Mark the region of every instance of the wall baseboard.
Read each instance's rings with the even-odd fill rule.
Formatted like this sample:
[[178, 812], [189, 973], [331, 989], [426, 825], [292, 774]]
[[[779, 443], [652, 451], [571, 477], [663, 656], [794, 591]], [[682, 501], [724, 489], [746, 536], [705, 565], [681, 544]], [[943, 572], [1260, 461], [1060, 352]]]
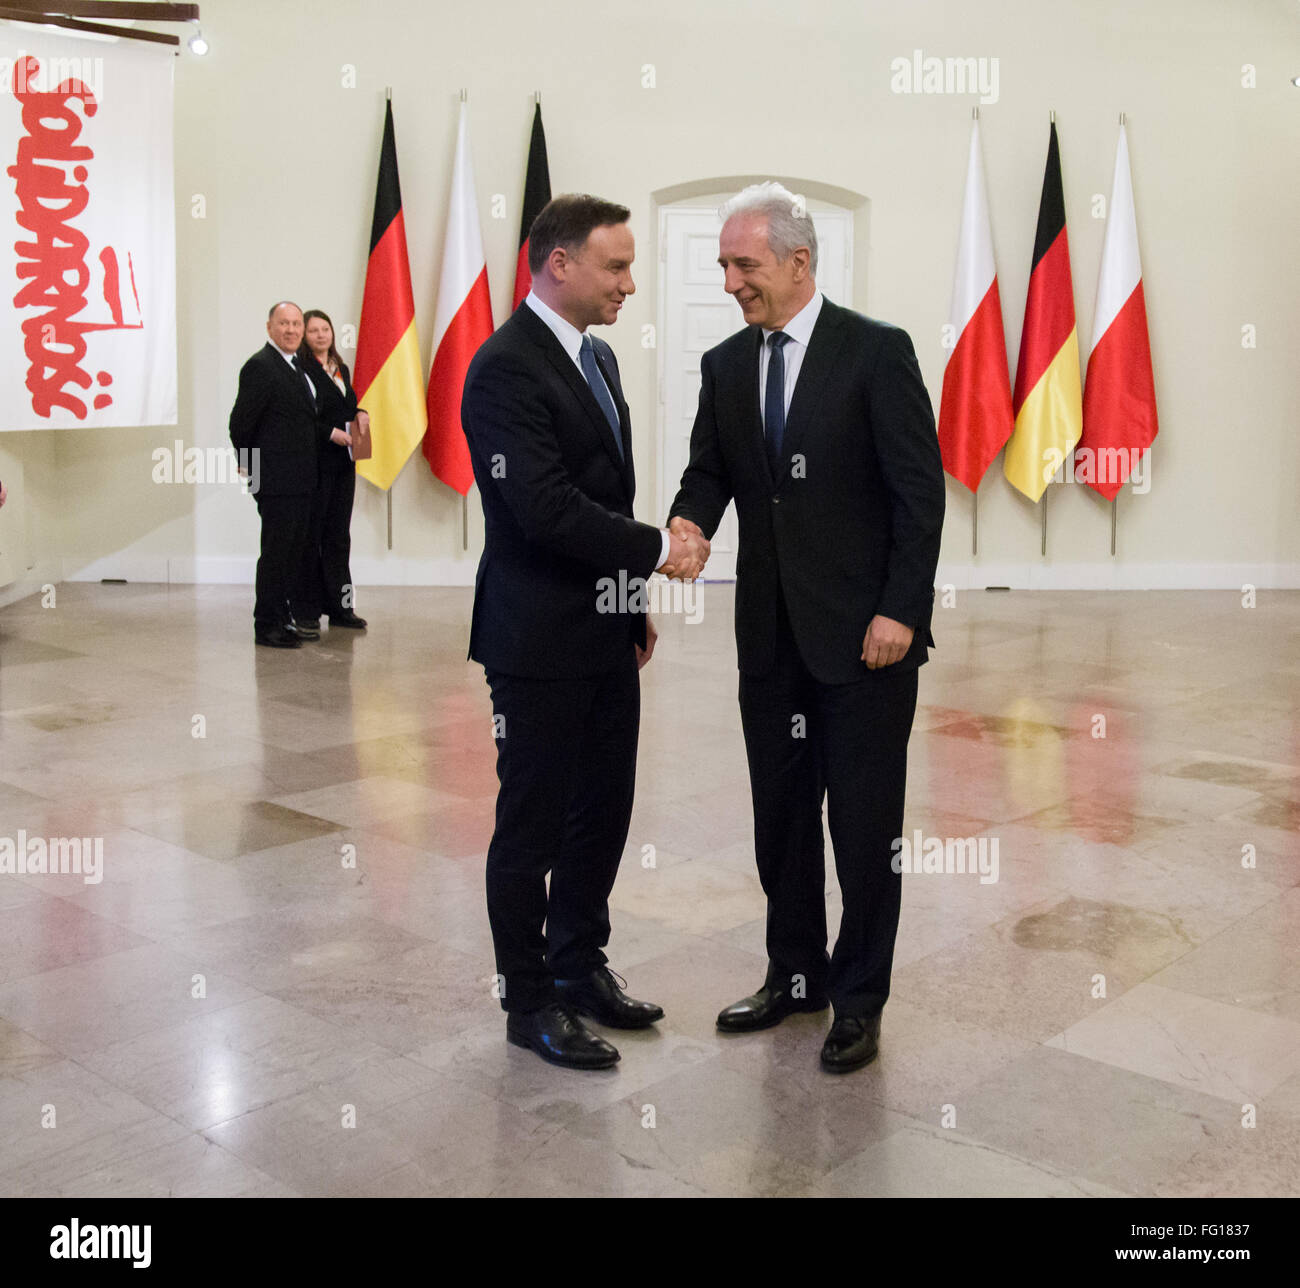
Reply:
[[0, 607], [14, 603], [40, 592], [42, 587], [48, 584], [55, 585], [65, 579], [64, 570], [58, 560], [40, 561], [30, 569], [24, 571], [20, 577], [0, 588]]
[[967, 590], [996, 586], [1020, 590], [1241, 590], [1245, 584], [1261, 589], [1300, 589], [1300, 564], [1235, 563], [1142, 564], [1113, 562], [1052, 564], [1033, 562], [974, 564], [941, 563], [936, 574], [936, 586], [950, 585]]
[[[223, 556], [170, 558], [163, 556], [115, 555], [83, 562], [73, 559], [65, 560], [65, 578], [71, 581], [93, 582], [106, 578], [121, 578], [128, 581], [179, 584], [222, 584], [253, 585], [257, 560], [252, 556]], [[352, 559], [352, 572], [358, 586], [473, 586], [478, 560], [391, 558], [381, 559], [363, 556]]]
[[[1245, 584], [1261, 589], [1300, 589], [1300, 564], [1233, 563], [1157, 564], [1089, 563], [1049, 564], [1021, 563], [959, 564], [941, 563], [936, 576], [936, 586], [950, 585], [960, 590], [981, 590], [991, 585], [1018, 590], [1241, 590]], [[85, 563], [65, 559], [63, 577], [70, 581], [97, 581], [103, 578], [123, 578], [131, 582], [157, 582], [175, 584], [253, 584], [255, 567], [254, 557], [220, 557], [110, 556]], [[370, 586], [423, 586], [472, 587], [477, 561], [456, 559], [384, 558], [360, 557], [353, 560], [352, 569], [359, 588]], [[15, 592], [16, 586], [0, 592], [0, 603], [9, 602], [31, 591]], [[58, 579], [47, 572], [35, 584]]]

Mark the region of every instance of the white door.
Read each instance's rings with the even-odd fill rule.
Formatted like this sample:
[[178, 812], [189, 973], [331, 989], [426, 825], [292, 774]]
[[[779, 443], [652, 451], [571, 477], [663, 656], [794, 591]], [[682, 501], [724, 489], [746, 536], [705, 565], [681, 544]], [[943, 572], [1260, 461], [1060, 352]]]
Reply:
[[[700, 385], [700, 360], [703, 353], [746, 325], [740, 308], [723, 289], [724, 274], [717, 262], [720, 224], [715, 208], [673, 206], [660, 211], [659, 428], [658, 521], [664, 521], [689, 458], [690, 435], [697, 408]], [[852, 306], [853, 213], [838, 208], [814, 209], [809, 205], [819, 242], [818, 286], [829, 299], [848, 308]], [[706, 580], [734, 580], [737, 548], [737, 519], [731, 505], [713, 539]]]

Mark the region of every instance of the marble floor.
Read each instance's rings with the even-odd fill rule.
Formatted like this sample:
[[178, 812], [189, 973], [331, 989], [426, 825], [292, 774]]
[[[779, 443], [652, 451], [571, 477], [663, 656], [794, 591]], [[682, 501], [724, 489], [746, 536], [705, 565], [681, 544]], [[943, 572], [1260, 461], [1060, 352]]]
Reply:
[[253, 648], [250, 588], [65, 585], [49, 607], [36, 597], [0, 610], [0, 856], [51, 854], [69, 872], [0, 874], [0, 1195], [1298, 1195], [1300, 1179], [1300, 593], [1263, 593], [1249, 610], [1235, 593], [965, 593], [938, 609], [911, 748], [908, 835], [997, 842], [997, 881], [969, 872], [906, 875], [893, 986], [876, 1063], [839, 1079], [817, 1068], [825, 1017], [801, 1015], [766, 1033], [722, 1038], [712, 1017], [763, 979], [763, 898], [754, 872], [745, 763], [737, 713], [731, 586], [705, 585], [700, 622], [661, 613], [659, 650], [644, 675], [638, 802], [613, 903], [612, 964], [668, 1014], [655, 1031], [613, 1034], [623, 1062], [597, 1075], [559, 1070], [508, 1044], [490, 985], [493, 968], [482, 886], [496, 785], [487, 693], [480, 669], [464, 661], [471, 592], [459, 589], [366, 590], [367, 634], [333, 633], [295, 653]]

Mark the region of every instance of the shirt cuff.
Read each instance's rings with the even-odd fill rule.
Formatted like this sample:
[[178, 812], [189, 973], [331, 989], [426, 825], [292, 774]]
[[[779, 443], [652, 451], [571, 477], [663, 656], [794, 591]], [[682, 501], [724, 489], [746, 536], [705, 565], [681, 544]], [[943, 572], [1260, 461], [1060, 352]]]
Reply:
[[662, 566], [668, 559], [671, 547], [671, 533], [666, 529], [661, 529], [661, 554], [656, 569]]

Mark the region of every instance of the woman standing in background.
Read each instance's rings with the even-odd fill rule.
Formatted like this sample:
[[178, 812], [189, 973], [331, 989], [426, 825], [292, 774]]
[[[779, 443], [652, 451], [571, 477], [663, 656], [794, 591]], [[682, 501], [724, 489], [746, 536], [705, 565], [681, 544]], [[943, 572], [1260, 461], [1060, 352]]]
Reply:
[[301, 358], [317, 391], [322, 427], [329, 427], [329, 437], [318, 452], [318, 477], [312, 505], [311, 524], [300, 584], [304, 602], [294, 609], [295, 621], [316, 623], [322, 613], [328, 615], [331, 628], [364, 629], [367, 623], [354, 612], [354, 591], [350, 571], [350, 525], [355, 489], [355, 467], [351, 453], [351, 429], [353, 422], [368, 421], [368, 414], [358, 407], [348, 368], [336, 352], [332, 322], [322, 310], [312, 309], [304, 313], [305, 329]]

